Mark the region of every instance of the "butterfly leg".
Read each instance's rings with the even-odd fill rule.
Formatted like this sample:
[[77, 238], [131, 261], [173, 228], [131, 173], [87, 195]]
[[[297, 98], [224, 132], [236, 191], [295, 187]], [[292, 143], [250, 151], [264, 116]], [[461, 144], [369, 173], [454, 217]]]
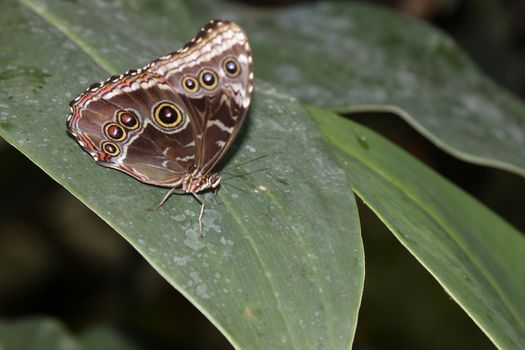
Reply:
[[214, 188], [212, 193], [213, 193], [214, 198], [217, 203], [217, 204], [221, 205], [223, 204], [221, 200], [219, 199], [218, 194], [218, 193], [220, 186], [218, 186]]
[[192, 192], [192, 194], [195, 198], [201, 205], [201, 208], [199, 218], [199, 231], [201, 239], [203, 237], [202, 232], [202, 221], [205, 209], [205, 203], [197, 194]]
[[151, 211], [155, 211], [161, 207], [173, 193], [179, 194], [183, 194], [185, 192], [180, 192], [176, 191], [180, 189], [177, 188], [171, 188], [165, 195], [159, 203], [155, 206], [147, 210]]

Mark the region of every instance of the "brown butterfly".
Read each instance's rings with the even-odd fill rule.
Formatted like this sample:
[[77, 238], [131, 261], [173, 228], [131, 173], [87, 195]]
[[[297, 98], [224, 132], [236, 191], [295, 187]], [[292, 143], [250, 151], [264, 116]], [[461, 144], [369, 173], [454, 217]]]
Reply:
[[71, 112], [66, 124], [68, 130], [85, 150], [90, 153], [98, 164], [122, 171], [147, 184], [171, 188], [156, 208], [160, 207], [178, 188], [184, 193], [191, 193], [201, 204], [199, 227], [201, 232], [204, 203], [197, 193], [209, 189], [217, 189], [221, 179], [220, 175], [212, 171], [234, 140], [242, 124], [248, 110], [253, 89], [253, 73], [251, 52], [245, 32], [236, 23], [212, 19], [197, 35], [193, 40], [177, 51], [157, 59], [141, 69], [129, 71], [119, 76], [112, 76], [104, 82], [92, 85], [86, 91], [70, 102]]

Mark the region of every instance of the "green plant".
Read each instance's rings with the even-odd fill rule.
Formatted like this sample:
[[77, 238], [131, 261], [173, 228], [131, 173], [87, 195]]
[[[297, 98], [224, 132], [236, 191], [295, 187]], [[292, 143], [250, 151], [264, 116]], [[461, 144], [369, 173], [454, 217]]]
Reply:
[[[514, 349], [525, 347], [525, 271], [519, 262], [525, 253], [524, 237], [477, 201], [375, 133], [334, 114], [364, 111], [390, 111], [398, 114], [437, 145], [462, 159], [525, 174], [525, 109], [523, 104], [484, 78], [448, 37], [421, 23], [367, 6], [342, 3], [326, 3], [264, 11], [220, 1], [152, 1], [99, 4], [32, 0], [9, 1], [0, 15], [2, 26], [1, 43], [0, 134], [121, 234], [159, 273], [206, 315], [237, 348], [342, 349], [352, 344], [363, 287], [364, 256], [354, 191], [377, 215], [499, 348]], [[220, 195], [223, 205], [209, 207], [204, 220], [205, 238], [200, 238], [196, 227], [198, 207], [190, 196], [175, 199], [154, 214], [145, 210], [160, 199], [165, 190], [141, 184], [123, 174], [98, 167], [65, 133], [67, 102], [90, 83], [141, 65], [182, 45], [210, 18], [234, 19], [247, 30], [254, 54], [256, 89], [247, 125], [223, 166], [238, 171], [233, 165], [264, 156], [246, 166], [247, 177], [223, 186]]]

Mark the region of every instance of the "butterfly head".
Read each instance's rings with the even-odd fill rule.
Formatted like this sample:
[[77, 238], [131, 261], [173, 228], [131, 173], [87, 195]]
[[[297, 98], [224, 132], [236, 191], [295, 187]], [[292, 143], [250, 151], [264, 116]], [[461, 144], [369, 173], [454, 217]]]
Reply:
[[185, 176], [182, 182], [182, 188], [185, 192], [190, 193], [198, 193], [203, 191], [207, 189], [213, 189], [217, 188], [220, 184], [221, 178], [219, 174], [215, 173], [210, 174], [206, 175], [202, 175], [193, 173]]

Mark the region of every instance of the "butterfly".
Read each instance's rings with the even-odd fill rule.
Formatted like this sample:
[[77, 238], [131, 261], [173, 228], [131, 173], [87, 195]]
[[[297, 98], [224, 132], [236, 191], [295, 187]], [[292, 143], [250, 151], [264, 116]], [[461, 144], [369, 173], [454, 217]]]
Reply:
[[212, 19], [191, 41], [177, 51], [157, 59], [140, 69], [128, 71], [122, 75], [112, 76], [103, 82], [91, 85], [87, 90], [70, 102], [71, 113], [66, 124], [68, 130], [99, 165], [119, 170], [147, 184], [171, 188], [156, 207], [161, 207], [172, 193], [190, 193], [202, 204], [199, 219], [199, 228], [202, 233], [202, 221], [205, 205], [197, 193], [210, 189], [218, 190], [222, 176], [212, 170], [225, 154], [241, 128], [249, 107], [253, 88], [253, 68], [251, 50], [245, 33], [236, 23]]

